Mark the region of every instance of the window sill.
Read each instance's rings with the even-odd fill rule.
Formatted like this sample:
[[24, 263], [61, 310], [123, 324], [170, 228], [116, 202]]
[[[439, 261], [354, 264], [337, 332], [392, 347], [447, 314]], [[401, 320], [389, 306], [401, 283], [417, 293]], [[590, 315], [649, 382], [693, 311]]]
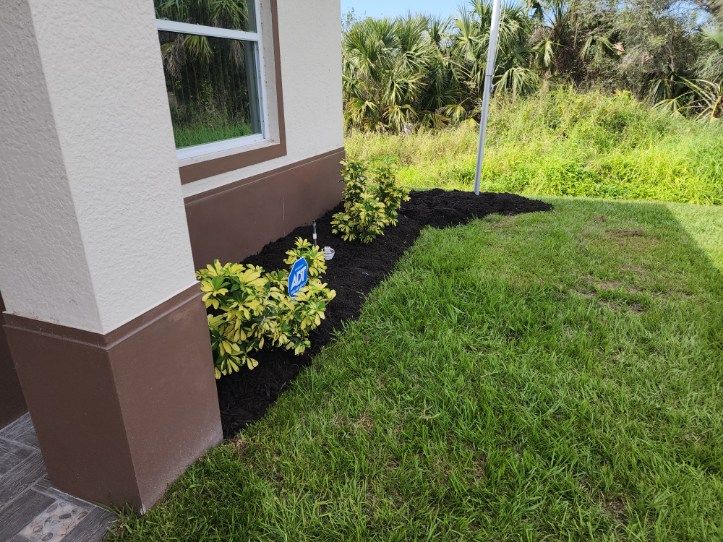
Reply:
[[274, 141], [265, 138], [260, 134], [256, 134], [247, 136], [177, 149], [177, 155], [180, 167], [186, 166], [205, 161], [224, 157], [242, 152], [246, 152], [274, 144]]
[[278, 141], [263, 139], [254, 139], [250, 137], [243, 138], [239, 145], [227, 149], [211, 150], [215, 144], [206, 147], [212, 152], [204, 152], [203, 146], [179, 150], [179, 171], [182, 184], [185, 184], [266, 161], [286, 155], [286, 146], [284, 136]]

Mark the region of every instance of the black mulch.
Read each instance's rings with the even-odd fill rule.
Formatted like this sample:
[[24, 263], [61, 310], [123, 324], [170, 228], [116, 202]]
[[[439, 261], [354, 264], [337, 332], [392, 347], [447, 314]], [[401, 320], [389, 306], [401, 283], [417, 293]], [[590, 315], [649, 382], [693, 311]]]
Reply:
[[[330, 219], [336, 208], [317, 220], [319, 244], [332, 246], [336, 252], [334, 259], [330, 262], [324, 279], [337, 293], [336, 298], [328, 305], [325, 322], [311, 334], [312, 347], [299, 357], [280, 349], [266, 349], [256, 355], [259, 366], [251, 371], [244, 367], [240, 372], [223, 378], [217, 383], [224, 436], [228, 439], [249, 424], [261, 418], [270, 406], [304, 367], [310, 364], [315, 354], [332, 339], [332, 333], [344, 321], [356, 318], [367, 294], [389, 274], [401, 256], [414, 242], [424, 227], [431, 226], [441, 228], [467, 223], [472, 219], [495, 213], [506, 215], [550, 210], [552, 205], [511, 194], [485, 193], [477, 196], [469, 192], [436, 190], [413, 192], [410, 201], [404, 203], [400, 212], [398, 226], [387, 228], [384, 235], [367, 245], [345, 242], [331, 233]], [[311, 239], [311, 226], [298, 228], [285, 237], [264, 247], [260, 253], [244, 261], [270, 269], [282, 268], [286, 250], [292, 247], [295, 238], [299, 236]]]

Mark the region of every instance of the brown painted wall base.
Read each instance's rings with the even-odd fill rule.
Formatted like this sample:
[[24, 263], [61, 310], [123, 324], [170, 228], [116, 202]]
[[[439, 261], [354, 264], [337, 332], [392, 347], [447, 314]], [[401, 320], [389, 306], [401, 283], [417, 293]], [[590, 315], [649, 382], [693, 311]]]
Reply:
[[5, 309], [1, 295], [0, 297], [0, 427], [3, 427], [21, 415], [27, 410], [14, 365], [3, 329], [2, 328], [3, 318], [2, 313]]
[[339, 149], [275, 170], [190, 197], [185, 200], [186, 210], [195, 265], [198, 269], [218, 258], [223, 262], [240, 260], [259, 251], [266, 244], [286, 235], [296, 227], [310, 222], [335, 206], [341, 199], [343, 187], [340, 174], [340, 163], [344, 157], [344, 149]]
[[222, 438], [217, 395], [213, 374], [206, 316], [198, 287], [194, 286], [109, 334], [103, 335], [6, 314], [5, 329], [51, 481], [58, 488], [87, 500], [119, 506], [128, 504], [143, 512], [159, 499], [169, 485], [197, 458]]

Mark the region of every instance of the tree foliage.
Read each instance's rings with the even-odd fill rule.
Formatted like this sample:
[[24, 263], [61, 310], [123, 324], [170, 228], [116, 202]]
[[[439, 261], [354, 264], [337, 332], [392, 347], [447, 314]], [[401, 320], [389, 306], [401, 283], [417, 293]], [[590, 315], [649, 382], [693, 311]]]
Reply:
[[[714, 1], [700, 0], [695, 7], [672, 0], [531, 0], [526, 7], [511, 5], [503, 7], [498, 54], [494, 77], [496, 91], [516, 96], [531, 93], [542, 87], [562, 83], [584, 89], [629, 90], [635, 97], [693, 116], [714, 120], [722, 117], [723, 43], [720, 33], [720, 14]], [[343, 52], [345, 113], [347, 126], [367, 130], [405, 132], [418, 127], [439, 127], [479, 115], [480, 94], [484, 75], [491, 20], [491, 4], [486, 0], [471, 0], [453, 20], [411, 15], [394, 19], [355, 19], [349, 15], [344, 26]]]

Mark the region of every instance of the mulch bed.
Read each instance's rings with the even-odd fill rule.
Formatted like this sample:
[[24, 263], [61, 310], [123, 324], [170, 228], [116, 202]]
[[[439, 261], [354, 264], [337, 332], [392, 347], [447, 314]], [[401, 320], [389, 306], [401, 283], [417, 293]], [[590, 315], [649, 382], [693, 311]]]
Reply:
[[[424, 227], [430, 226], [440, 228], [463, 224], [477, 218], [496, 213], [506, 215], [550, 210], [552, 205], [511, 194], [485, 193], [477, 196], [469, 192], [435, 190], [412, 192], [410, 200], [402, 205], [398, 226], [387, 228], [384, 235], [367, 245], [345, 242], [331, 232], [330, 218], [339, 209], [334, 209], [316, 221], [320, 246], [331, 245], [336, 251], [334, 259], [330, 261], [324, 279], [337, 293], [336, 297], [328, 306], [324, 323], [310, 335], [312, 346], [301, 357], [280, 349], [266, 349], [256, 354], [259, 366], [251, 371], [244, 367], [240, 372], [223, 378], [217, 383], [224, 436], [228, 439], [249, 424], [261, 418], [267, 410], [297, 375], [332, 338], [333, 331], [339, 328], [342, 322], [356, 318], [367, 294], [391, 273], [397, 261], [415, 241]], [[244, 262], [260, 265], [269, 270], [282, 268], [286, 250], [292, 247], [296, 237], [301, 236], [311, 240], [311, 226], [298, 228], [285, 237], [264, 247], [260, 253], [249, 258]]]

